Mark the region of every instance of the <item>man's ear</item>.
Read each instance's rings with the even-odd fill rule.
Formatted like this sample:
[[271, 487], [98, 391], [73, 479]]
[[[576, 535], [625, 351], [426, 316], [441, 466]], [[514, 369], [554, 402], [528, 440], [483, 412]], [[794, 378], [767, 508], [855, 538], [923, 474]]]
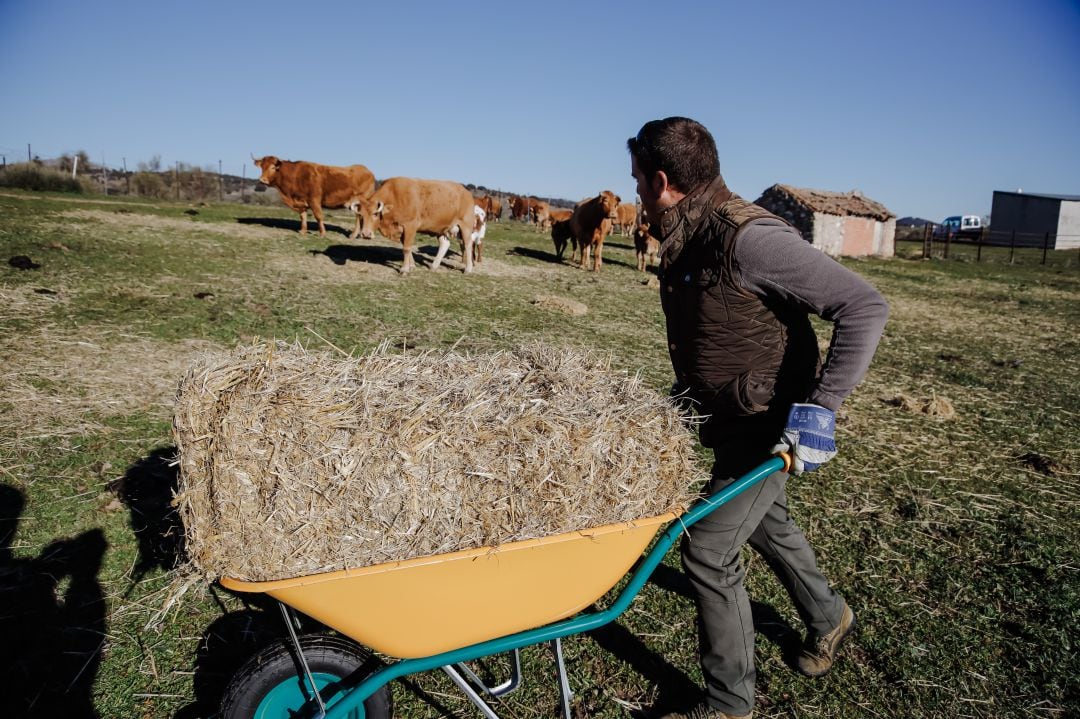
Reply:
[[653, 175], [651, 181], [651, 188], [655, 197], [661, 197], [670, 186], [665, 172], [657, 170]]

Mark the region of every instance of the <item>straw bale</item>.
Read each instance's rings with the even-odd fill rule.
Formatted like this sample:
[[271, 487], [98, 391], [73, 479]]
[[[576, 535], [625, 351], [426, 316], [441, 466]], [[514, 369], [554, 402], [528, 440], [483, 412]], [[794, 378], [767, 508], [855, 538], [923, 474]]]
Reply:
[[179, 382], [173, 431], [180, 454], [180, 488], [176, 501], [184, 522], [190, 561], [205, 576], [265, 581], [500, 544], [661, 514], [688, 504], [691, 486], [705, 476], [694, 460], [692, 435], [668, 399], [589, 352], [536, 345], [472, 357], [454, 352], [394, 353], [384, 346], [366, 356], [348, 357], [307, 350], [298, 345], [257, 343], [224, 355], [204, 355]]

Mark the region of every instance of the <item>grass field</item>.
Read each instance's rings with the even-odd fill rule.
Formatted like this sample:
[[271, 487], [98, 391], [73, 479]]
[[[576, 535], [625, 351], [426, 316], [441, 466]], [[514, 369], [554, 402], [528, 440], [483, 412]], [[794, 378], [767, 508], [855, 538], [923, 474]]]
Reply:
[[[262, 640], [281, 631], [275, 608], [196, 583], [165, 615], [178, 542], [168, 505], [172, 483], [171, 402], [179, 376], [195, 354], [263, 336], [363, 352], [386, 340], [407, 348], [488, 351], [532, 340], [599, 348], [661, 391], [671, 382], [657, 293], [636, 270], [630, 238], [610, 237], [599, 276], [555, 261], [548, 238], [514, 223], [491, 224], [480, 271], [469, 277], [452, 268], [399, 276], [400, 247], [384, 240], [349, 243], [350, 217], [332, 212], [328, 237], [298, 236], [296, 216], [283, 208], [186, 205], [9, 193], [0, 195], [0, 515], [0, 625], [3, 716], [30, 716], [212, 717], [224, 682]], [[888, 297], [892, 315], [869, 376], [839, 413], [837, 458], [821, 471], [789, 482], [792, 510], [818, 550], [820, 565], [856, 610], [861, 628], [832, 673], [816, 681], [800, 677], [790, 666], [801, 628], [789, 601], [766, 567], [748, 552], [748, 581], [758, 627], [758, 717], [1063, 717], [1080, 715], [1080, 391], [1080, 270], [1076, 251], [1015, 263], [898, 259], [844, 261]], [[576, 716], [620, 717], [660, 700], [688, 696], [699, 683], [693, 605], [673, 553], [629, 611], [612, 626], [565, 642]], [[439, 672], [393, 683], [397, 717], [479, 716]], [[551, 654], [538, 646], [525, 651], [526, 685], [497, 705], [507, 717], [549, 717], [559, 711]], [[589, 307], [584, 317], [556, 313], [532, 303], [539, 295], [565, 296]], [[6, 259], [26, 254], [41, 267], [18, 271]], [[421, 243], [420, 259], [434, 255], [432, 241]]]

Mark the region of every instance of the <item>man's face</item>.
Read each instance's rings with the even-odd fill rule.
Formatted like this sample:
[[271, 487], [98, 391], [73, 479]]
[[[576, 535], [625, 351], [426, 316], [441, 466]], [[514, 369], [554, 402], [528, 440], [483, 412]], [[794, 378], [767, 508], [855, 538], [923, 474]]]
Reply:
[[654, 221], [658, 217], [657, 196], [653, 190], [650, 178], [646, 177], [638, 164], [635, 156], [631, 155], [632, 165], [632, 175], [635, 179], [637, 184], [636, 190], [638, 195], [641, 199], [642, 205], [647, 215]]

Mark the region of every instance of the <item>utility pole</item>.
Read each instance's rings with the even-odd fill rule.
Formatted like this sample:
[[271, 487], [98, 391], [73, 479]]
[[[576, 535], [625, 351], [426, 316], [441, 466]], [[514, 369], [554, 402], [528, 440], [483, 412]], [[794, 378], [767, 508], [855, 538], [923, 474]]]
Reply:
[[222, 166], [222, 162], [219, 158], [219, 202], [223, 202], [223, 183]]
[[103, 176], [104, 192], [107, 197], [108, 195], [108, 173], [107, 168], [105, 162], [105, 156], [102, 152], [102, 168]]
[[27, 151], [28, 163], [32, 162], [31, 153], [31, 146], [29, 142], [27, 145]]
[[126, 194], [131, 195], [130, 186], [130, 176], [127, 170], [126, 163], [126, 157], [122, 157], [123, 166], [126, 183]]
[[179, 176], [178, 171], [178, 161], [174, 161], [174, 182], [176, 190], [176, 199], [179, 200], [180, 196]]

